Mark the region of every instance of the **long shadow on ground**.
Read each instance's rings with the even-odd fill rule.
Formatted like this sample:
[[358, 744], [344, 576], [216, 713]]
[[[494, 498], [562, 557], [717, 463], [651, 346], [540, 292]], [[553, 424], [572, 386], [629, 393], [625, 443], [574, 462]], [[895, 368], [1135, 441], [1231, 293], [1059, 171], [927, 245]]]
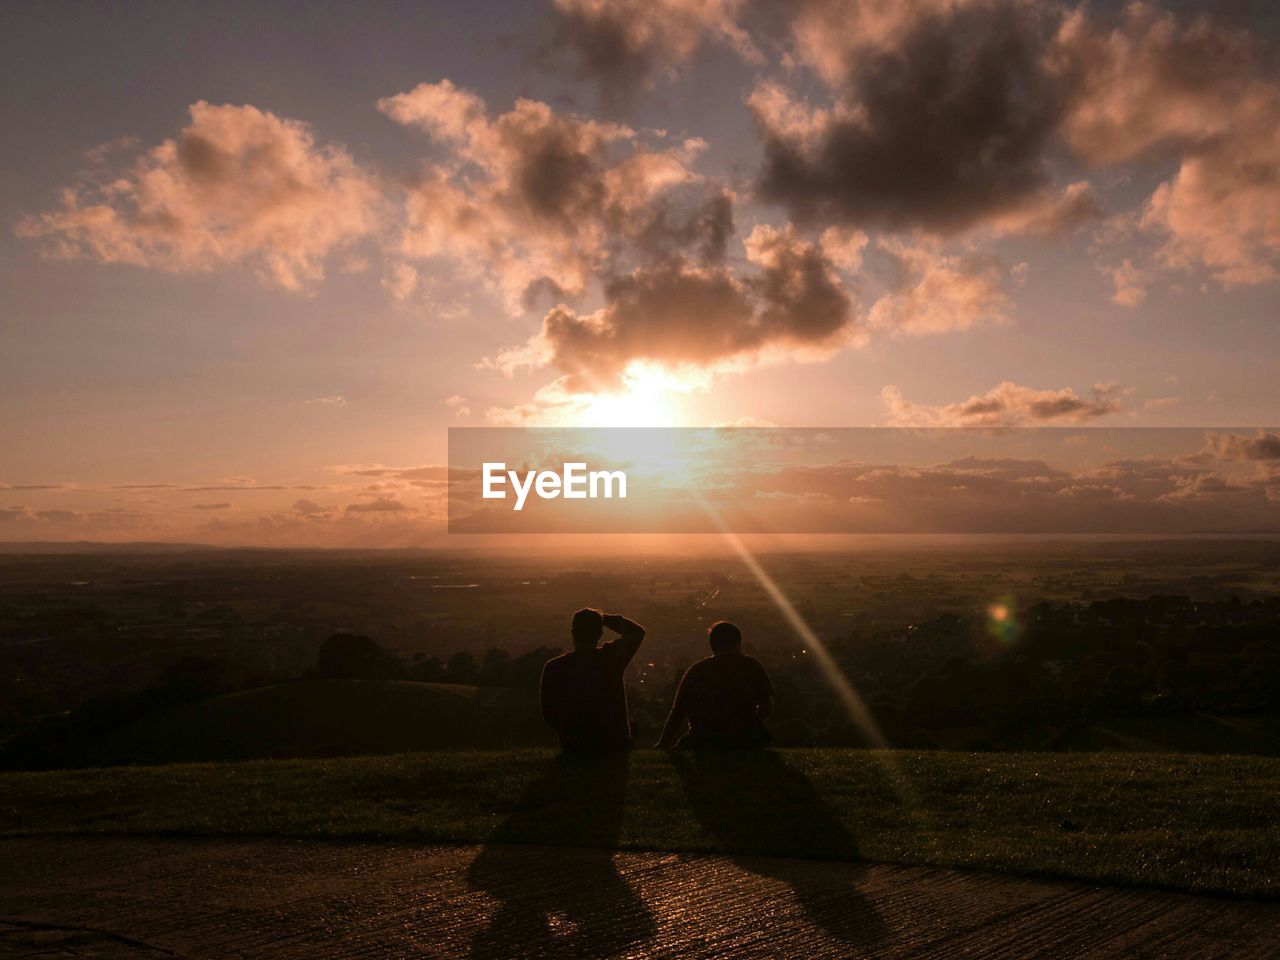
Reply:
[[797, 857], [851, 861], [858, 858], [857, 842], [803, 774], [789, 766], [776, 752], [766, 751], [675, 753], [671, 759], [680, 777], [692, 811], [702, 827], [742, 869], [787, 883], [810, 920], [832, 937], [863, 950], [885, 942], [890, 932], [879, 912], [856, 886], [856, 866], [852, 866], [849, 881], [834, 886], [825, 871], [817, 871]]
[[[651, 939], [658, 929], [653, 915], [617, 870], [613, 859], [621, 832], [629, 759], [624, 755], [558, 756], [551, 760], [492, 838], [492, 845], [484, 846], [468, 871], [469, 884], [499, 901], [491, 922], [472, 942], [473, 958], [556, 957], [604, 957]], [[580, 849], [556, 861], [553, 869], [539, 853], [503, 844], [532, 842]]]

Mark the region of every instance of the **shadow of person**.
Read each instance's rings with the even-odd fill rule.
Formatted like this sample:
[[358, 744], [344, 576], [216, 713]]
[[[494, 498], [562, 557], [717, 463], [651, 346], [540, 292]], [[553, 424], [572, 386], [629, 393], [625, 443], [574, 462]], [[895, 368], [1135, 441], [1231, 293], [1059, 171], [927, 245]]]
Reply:
[[853, 861], [859, 857], [856, 841], [807, 778], [771, 750], [740, 750], [736, 751], [678, 751], [671, 755], [691, 808], [704, 831], [744, 870], [781, 881], [790, 887], [807, 917], [829, 936], [863, 950], [886, 942], [890, 932], [880, 913], [856, 886], [862, 867], [835, 870], [811, 860]]
[[[467, 877], [470, 887], [499, 901], [490, 923], [473, 938], [471, 956], [475, 958], [556, 957], [606, 957], [655, 937], [657, 926], [653, 915], [616, 868], [613, 858], [620, 838], [628, 769], [626, 753], [589, 755], [562, 754], [552, 759], [470, 866]], [[530, 843], [560, 847], [554, 856]]]

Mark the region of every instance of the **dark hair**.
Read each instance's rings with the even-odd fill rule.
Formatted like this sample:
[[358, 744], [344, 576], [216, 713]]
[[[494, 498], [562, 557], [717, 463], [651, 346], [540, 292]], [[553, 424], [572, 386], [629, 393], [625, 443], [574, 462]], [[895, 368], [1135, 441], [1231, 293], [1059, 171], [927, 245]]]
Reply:
[[723, 620], [715, 623], [708, 629], [708, 636], [713, 653], [736, 648], [741, 645], [741, 631], [735, 624]]
[[602, 612], [594, 608], [583, 608], [575, 613], [572, 618], [571, 633], [575, 643], [594, 643], [599, 640], [603, 633], [603, 617]]

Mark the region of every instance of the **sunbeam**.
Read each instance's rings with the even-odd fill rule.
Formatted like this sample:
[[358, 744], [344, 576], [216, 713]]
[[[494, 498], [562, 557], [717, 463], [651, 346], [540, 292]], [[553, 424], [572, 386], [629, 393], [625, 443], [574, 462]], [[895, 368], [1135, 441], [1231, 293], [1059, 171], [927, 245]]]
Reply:
[[726, 541], [761, 585], [792, 628], [814, 654], [816, 659], [849, 716], [870, 743], [881, 752], [876, 754], [885, 770], [892, 787], [902, 801], [916, 805], [915, 791], [889, 755], [890, 745], [867, 708], [865, 702], [847, 678], [823, 642], [796, 609], [787, 596], [738, 536], [724, 525], [718, 513], [704, 498], [701, 505], [721, 531]]

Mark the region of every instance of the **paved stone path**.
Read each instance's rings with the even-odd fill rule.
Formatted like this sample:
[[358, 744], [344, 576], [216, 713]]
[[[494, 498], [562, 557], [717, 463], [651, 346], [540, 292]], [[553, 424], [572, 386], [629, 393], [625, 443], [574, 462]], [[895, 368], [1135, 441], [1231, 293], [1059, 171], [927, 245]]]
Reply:
[[581, 957], [842, 958], [1217, 958], [1269, 960], [1280, 955], [1280, 906], [924, 868], [518, 846], [442, 847], [274, 840], [174, 840], [139, 838], [31, 838], [0, 841], [0, 958], [26, 957], [137, 960], [168, 957], [213, 958]]

